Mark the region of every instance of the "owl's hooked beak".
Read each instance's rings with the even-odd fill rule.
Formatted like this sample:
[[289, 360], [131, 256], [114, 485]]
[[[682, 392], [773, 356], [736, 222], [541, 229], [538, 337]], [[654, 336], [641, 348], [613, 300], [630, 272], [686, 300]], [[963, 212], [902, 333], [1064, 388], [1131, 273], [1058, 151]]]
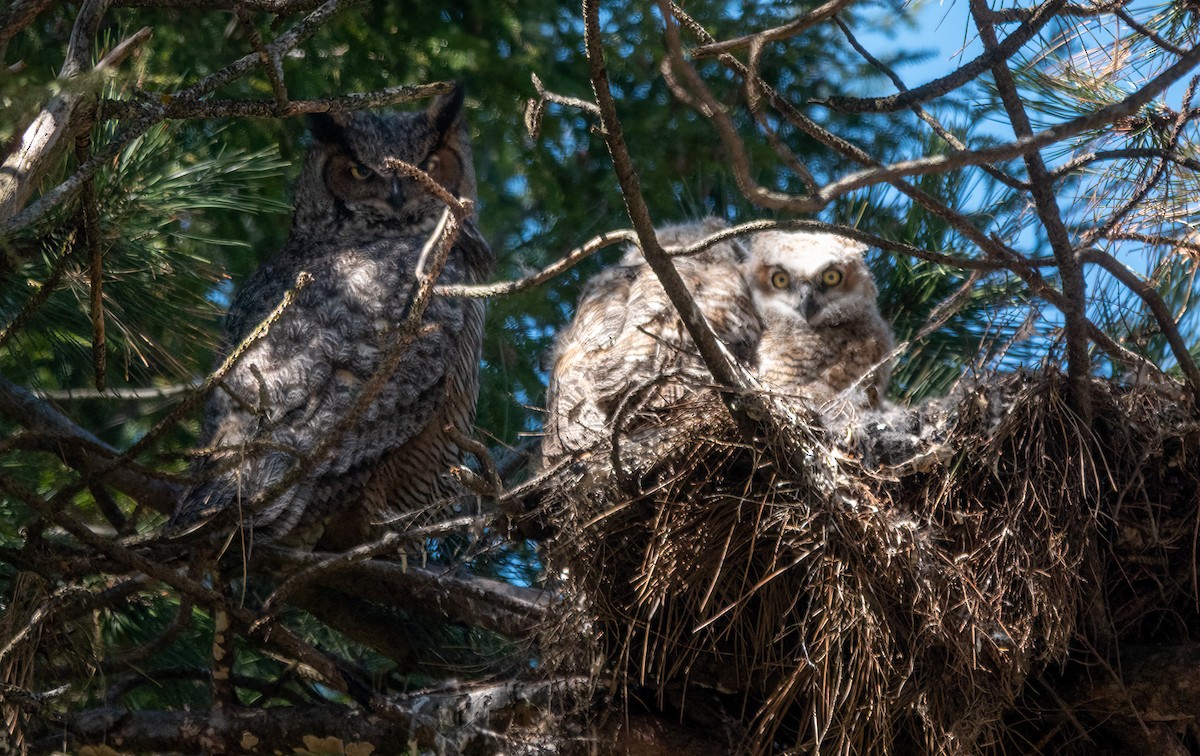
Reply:
[[800, 300], [798, 308], [806, 321], [810, 321], [821, 310], [821, 303], [817, 298], [816, 293], [810, 283], [806, 282], [799, 283]]
[[399, 210], [403, 207], [405, 198], [401, 181], [400, 176], [393, 176], [391, 180], [391, 186], [387, 201], [394, 210]]

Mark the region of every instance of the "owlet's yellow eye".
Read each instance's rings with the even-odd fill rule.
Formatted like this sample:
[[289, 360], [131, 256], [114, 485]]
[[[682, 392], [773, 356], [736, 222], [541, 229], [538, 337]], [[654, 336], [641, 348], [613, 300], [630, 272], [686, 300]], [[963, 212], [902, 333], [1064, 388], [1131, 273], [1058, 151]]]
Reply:
[[839, 285], [843, 279], [843, 275], [841, 271], [836, 268], [827, 268], [822, 274], [822, 282], [825, 286], [832, 287]]
[[790, 284], [790, 276], [786, 271], [778, 270], [772, 274], [770, 279], [772, 286], [778, 289], [786, 289]]
[[362, 181], [368, 179], [373, 173], [371, 169], [360, 163], [351, 163], [349, 170], [350, 174], [355, 180]]

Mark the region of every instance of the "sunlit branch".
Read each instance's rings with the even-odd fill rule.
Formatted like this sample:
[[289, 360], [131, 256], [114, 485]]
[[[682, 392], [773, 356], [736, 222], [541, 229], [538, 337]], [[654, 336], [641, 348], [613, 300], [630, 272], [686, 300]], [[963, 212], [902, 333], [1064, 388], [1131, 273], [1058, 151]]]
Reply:
[[[1061, 212], [1050, 175], [1039, 152], [1032, 151], [1023, 155], [1038, 216], [1045, 230], [1058, 265], [1066, 307], [1061, 307], [1066, 320], [1067, 364], [1068, 379], [1072, 387], [1071, 398], [1072, 407], [1087, 424], [1092, 420], [1091, 387], [1091, 367], [1086, 326], [1086, 285], [1080, 262], [1074, 253], [1072, 242]], [[993, 79], [1015, 134], [1020, 140], [1033, 136], [1032, 126], [1006, 59], [997, 59], [992, 68]], [[1000, 45], [992, 25], [980, 18], [987, 5], [983, 0], [970, 0], [970, 8], [985, 49], [989, 51], [999, 51]]]
[[875, 98], [864, 98], [845, 96], [834, 96], [818, 103], [838, 112], [853, 113], [876, 113], [895, 112], [945, 95], [959, 88], [978, 77], [997, 63], [1009, 60], [1045, 26], [1055, 18], [1059, 9], [1065, 4], [1065, 0], [1049, 0], [1035, 8], [1027, 20], [1001, 43], [965, 64], [953, 72], [921, 86], [893, 95]]
[[1092, 247], [1083, 251], [1081, 256], [1085, 261], [1097, 264], [1119, 281], [1142, 300], [1150, 310], [1167, 341], [1176, 360], [1184, 374], [1187, 384], [1200, 403], [1200, 371], [1197, 367], [1186, 344], [1179, 331], [1174, 315], [1160, 294], [1150, 283], [1143, 279], [1111, 255], [1103, 250]]

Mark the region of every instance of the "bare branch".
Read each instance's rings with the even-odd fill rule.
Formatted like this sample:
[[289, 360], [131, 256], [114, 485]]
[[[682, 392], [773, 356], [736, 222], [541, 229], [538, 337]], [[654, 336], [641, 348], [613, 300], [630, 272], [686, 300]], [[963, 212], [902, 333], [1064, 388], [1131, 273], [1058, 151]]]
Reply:
[[1113, 14], [1115, 15], [1140, 34], [1146, 37], [1152, 41], [1162, 49], [1178, 56], [1186, 54], [1182, 49], [1166, 40], [1152, 30], [1138, 22], [1122, 7], [1117, 7], [1112, 10]]
[[534, 72], [531, 77], [535, 90], [541, 99], [553, 103], [580, 110], [598, 118], [600, 114], [599, 108], [593, 103], [577, 98], [557, 94], [546, 90], [543, 83]]
[[26, 428], [58, 437], [59, 441], [50, 447], [66, 464], [113, 487], [142, 504], [162, 513], [170, 513], [183, 490], [181, 485], [170, 480], [130, 466], [110, 468], [113, 460], [119, 457], [119, 452], [106, 444], [88, 431], [80, 427], [46, 403], [26, 390], [0, 377], [0, 415]]
[[[996, 24], [1026, 22], [1037, 14], [1039, 7], [1027, 8], [1015, 7], [998, 9], [986, 8], [981, 17], [988, 23]], [[1123, 7], [1129, 0], [1117, 0], [1116, 2], [1102, 3], [1091, 5], [1064, 5], [1056, 14], [1061, 17], [1075, 17], [1082, 18], [1095, 17], [1111, 12], [1116, 8]]]
[[113, 7], [144, 8], [195, 8], [205, 10], [235, 10], [239, 8], [270, 13], [281, 16], [310, 11], [321, 4], [322, 0], [113, 0]]
[[737, 129], [727, 111], [715, 98], [695, 69], [684, 60], [678, 29], [673, 21], [669, 7], [665, 0], [660, 0], [659, 7], [664, 20], [666, 44], [672, 67], [682, 73], [690, 88], [690, 96], [683, 99], [699, 105], [699, 112], [714, 125], [730, 158], [736, 183], [744, 196], [756, 205], [770, 209], [786, 209], [794, 212], [809, 213], [819, 211], [824, 204], [819, 196], [811, 195], [801, 197], [771, 190], [759, 185], [751, 175], [749, 161]]
[[[1081, 246], [1090, 245], [1120, 225], [1123, 220], [1138, 208], [1153, 189], [1168, 173], [1169, 160], [1159, 160], [1150, 177], [1127, 198], [1116, 211], [1111, 213], [1099, 227], [1090, 229], [1082, 234]], [[1174, 152], [1184, 128], [1189, 119], [1188, 113], [1197, 87], [1200, 83], [1200, 77], [1193, 77], [1184, 95], [1183, 107], [1171, 126], [1166, 152]]]
[[[289, 100], [281, 110], [275, 100], [231, 100], [171, 101], [160, 114], [164, 120], [199, 119], [234, 117], [265, 118], [288, 117], [310, 113], [343, 112], [389, 106], [426, 98], [451, 91], [453, 84], [448, 82], [436, 82], [428, 84], [395, 86], [380, 90], [312, 100]], [[148, 106], [142, 102], [127, 100], [101, 100], [98, 104], [98, 118], [102, 120], [120, 120], [134, 118], [147, 112]]]
[[[1072, 407], [1086, 423], [1090, 424], [1092, 417], [1091, 394], [1091, 369], [1086, 322], [1086, 285], [1081, 266], [1074, 249], [1055, 194], [1051, 177], [1040, 154], [1034, 150], [1024, 157], [1038, 214], [1058, 263], [1066, 306], [1061, 308], [1066, 319], [1067, 365], [1068, 377], [1072, 388], [1071, 397]], [[992, 68], [993, 77], [1007, 114], [1018, 140], [1033, 136], [1031, 124], [1005, 57], [997, 59]], [[980, 17], [986, 7], [984, 0], [969, 0], [972, 13], [986, 51], [999, 51], [1000, 47], [993, 26]], [[1050, 0], [1047, 6], [1055, 5], [1056, 0]]]
[[0, 663], [4, 662], [21, 644], [36, 636], [42, 626], [52, 621], [61, 623], [66, 619], [89, 610], [113, 606], [145, 587], [147, 580], [142, 577], [122, 579], [114, 585], [101, 589], [90, 588], [75, 584], [62, 586], [43, 598], [31, 615], [23, 619], [21, 626], [13, 636], [0, 639], [5, 644], [0, 650]]
[[806, 14], [782, 26], [731, 40], [704, 45], [693, 51], [694, 57], [706, 57], [727, 52], [756, 43], [761, 44], [766, 42], [783, 40], [801, 33], [832, 17], [849, 4], [850, 0], [827, 0], [826, 3]]
[[[438, 224], [429, 237], [418, 261], [415, 273], [414, 289], [406, 306], [407, 311], [403, 320], [392, 334], [392, 341], [384, 351], [375, 372], [362, 388], [353, 406], [336, 423], [306, 458], [299, 460], [287, 474], [248, 504], [250, 511], [258, 511], [288, 490], [330, 453], [345, 434], [359, 419], [397, 370], [412, 341], [422, 333], [424, 313], [433, 296], [434, 288], [461, 230], [465, 228], [471, 233], [476, 233], [469, 227], [474, 205], [469, 199], [457, 199], [421, 168], [395, 159], [387, 159], [388, 168], [399, 171], [420, 182], [425, 189], [445, 203], [446, 208]], [[232, 510], [220, 513], [224, 518], [236, 515]], [[432, 259], [427, 266], [427, 257], [432, 250]]]
[[[496, 470], [496, 466], [486, 445], [468, 435], [456, 426], [452, 424], [446, 424], [443, 429], [449, 439], [462, 450], [476, 457], [482, 472], [481, 483], [484, 490], [476, 492], [494, 498], [503, 506], [504, 501], [502, 497], [504, 490], [503, 483]], [[515, 509], [510, 511], [506, 510], [505, 514], [514, 519], [524, 513]], [[464, 468], [460, 468], [459, 472], [468, 472]]]
[[614, 231], [605, 233], [593, 238], [580, 247], [573, 249], [562, 258], [538, 272], [517, 280], [490, 284], [472, 285], [438, 285], [433, 292], [439, 296], [484, 298], [507, 295], [533, 287], [545, 282], [568, 270], [581, 261], [602, 249], [623, 242], [637, 244], [636, 232], [630, 231]]
[[[750, 386], [749, 378], [717, 338], [687, 290], [679, 274], [657, 240], [647, 206], [640, 190], [639, 182], [626, 145], [609, 85], [599, 29], [597, 0], [585, 0], [583, 6], [585, 19], [585, 39], [589, 63], [589, 74], [602, 116], [603, 134], [610, 153], [629, 217], [637, 233], [643, 254], [679, 315], [707, 367], [719, 385], [742, 391]], [[735, 399], [726, 396], [731, 412], [741, 425], [747, 421], [742, 412], [733, 406]]]
[[289, 99], [284, 81], [284, 76], [281, 58], [270, 51], [264, 46], [262, 38], [250, 15], [249, 11], [243, 6], [237, 6], [235, 10], [235, 14], [240, 24], [246, 32], [252, 48], [258, 53], [261, 65], [265, 71], [271, 86], [274, 95], [277, 112], [285, 112]]
[[168, 399], [193, 390], [200, 386], [199, 380], [188, 383], [157, 387], [135, 388], [106, 388], [101, 390], [84, 388], [75, 389], [71, 388], [38, 391], [34, 394], [43, 399], [59, 402], [98, 400], [127, 401], [140, 401]]
[[523, 721], [533, 712], [550, 708], [551, 702], [565, 695], [587, 696], [586, 682], [574, 678], [531, 682], [518, 679], [498, 684], [458, 683], [446, 689], [416, 691], [408, 696], [389, 699], [379, 697], [368, 710], [333, 704], [186, 712], [130, 711], [125, 706], [109, 706], [80, 712], [52, 727], [52, 733], [32, 745], [37, 752], [48, 752], [68, 747], [77, 751], [82, 745], [120, 742], [122, 749], [139, 752], [199, 753], [212, 751], [217, 744], [223, 744], [221, 750], [269, 753], [292, 753], [367, 752], [396, 754], [412, 752], [414, 743], [441, 743], [448, 754], [454, 742], [494, 745], [509, 724]]
[[1111, 255], [1103, 250], [1093, 247], [1083, 250], [1080, 256], [1084, 261], [1097, 264], [1132, 291], [1147, 305], [1167, 340], [1173, 354], [1184, 374], [1187, 384], [1200, 402], [1200, 372], [1191, 356], [1190, 352], [1179, 331], [1172, 312], [1157, 290], [1148, 282], [1143, 279]]
[[[63, 529], [82, 544], [126, 567], [162, 582], [206, 605], [216, 607], [247, 627], [255, 620], [250, 611], [242, 607], [230, 606], [218, 592], [193, 580], [178, 570], [137, 553], [117, 542], [101, 536], [71, 516], [66, 505], [67, 496], [60, 492], [53, 500], [47, 501], [8, 476], [0, 474], [0, 488]], [[285, 628], [276, 623], [270, 623], [260, 628], [258, 633], [264, 641], [282, 650], [302, 663], [305, 670], [325, 683], [341, 691], [346, 691], [346, 684], [335, 664]]]
[[[768, 230], [804, 230], [821, 231], [842, 235], [890, 252], [960, 269], [991, 271], [1007, 269], [1008, 264], [992, 259], [967, 258], [938, 253], [879, 236], [856, 228], [803, 219], [752, 221], [716, 232], [694, 243], [680, 247], [668, 247], [663, 249], [670, 257], [683, 257], [697, 254], [722, 241]], [[435, 287], [434, 295], [477, 298], [488, 298], [508, 295], [543, 283], [568, 270], [580, 261], [603, 248], [623, 242], [637, 245], [636, 231], [628, 230], [607, 232], [590, 240], [584, 245], [571, 251], [563, 258], [535, 273], [517, 280], [477, 285], [443, 285]], [[74, 391], [56, 393], [55, 398], [95, 398], [103, 395]], [[1031, 266], [1052, 266], [1058, 263], [1052, 258], [1028, 260]], [[138, 389], [135, 398], [146, 398], [156, 396], [154, 389]]]
[[1129, 159], [1157, 159], [1169, 161], [1192, 171], [1200, 171], [1200, 160], [1180, 154], [1173, 150], [1157, 148], [1126, 148], [1120, 149], [1105, 150], [1080, 154], [1053, 170], [1051, 174], [1052, 179], [1057, 181], [1066, 175], [1072, 173], [1099, 161]]
[[[419, 543], [425, 539], [463, 531], [481, 523], [478, 517], [469, 516], [436, 523], [428, 527], [406, 529], [403, 533], [392, 531], [374, 541], [337, 554], [328, 554], [319, 559], [312, 559], [310, 554], [267, 547], [267, 555], [288, 561], [289, 577], [262, 603], [263, 616], [255, 624], [260, 624], [278, 612], [294, 592], [319, 577], [345, 569], [378, 556], [395, 553], [406, 544]], [[296, 569], [298, 561], [304, 562], [304, 567]]]
[[921, 86], [893, 95], [876, 98], [863, 98], [844, 96], [833, 96], [817, 103], [838, 112], [851, 113], [876, 113], [895, 112], [944, 95], [968, 83], [997, 64], [1008, 60], [1040, 31], [1047, 24], [1055, 18], [1057, 13], [1065, 4], [1065, 0], [1049, 0], [1035, 8], [1027, 20], [1003, 41], [962, 66], [952, 73]]
[[[869, 64], [885, 74], [901, 92], [907, 92], [908, 88], [894, 70], [873, 56], [857, 39], [840, 17], [836, 16], [832, 19], [851, 45]], [[932, 128], [937, 135], [957, 150], [968, 150], [967, 145], [960, 140], [934, 117], [918, 104], [914, 103], [909, 107], [915, 115]], [[1028, 188], [1026, 184], [1010, 176], [993, 165], [985, 164], [981, 166], [992, 177], [1011, 188], [1020, 190]]]

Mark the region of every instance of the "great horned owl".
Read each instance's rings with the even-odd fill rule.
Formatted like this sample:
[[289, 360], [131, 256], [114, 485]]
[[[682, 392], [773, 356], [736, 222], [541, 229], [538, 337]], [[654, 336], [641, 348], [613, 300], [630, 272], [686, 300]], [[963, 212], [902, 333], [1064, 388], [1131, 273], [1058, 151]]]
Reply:
[[[767, 389], [822, 405], [854, 384], [892, 351], [894, 341], [892, 331], [879, 313], [875, 282], [863, 259], [864, 246], [845, 237], [827, 233], [770, 231], [756, 234], [750, 242], [750, 259], [744, 270], [764, 325], [754, 362], [760, 380]], [[889, 372], [886, 363], [864, 387], [871, 404], [877, 406], [888, 388]]]
[[[642, 409], [667, 406], [712, 381], [669, 298], [637, 248], [630, 248], [618, 266], [603, 271], [586, 285], [573, 320], [559, 336], [554, 353], [554, 365], [548, 386], [542, 457], [545, 466], [589, 450], [608, 439], [618, 414], [632, 401]], [[741, 245], [725, 241], [692, 256], [674, 258], [675, 266], [714, 331], [736, 357], [748, 364], [759, 338], [760, 326], [741, 267], [747, 256]], [[664, 227], [656, 232], [662, 246], [676, 247], [694, 243], [726, 227], [720, 219], [709, 218], [695, 222]]]
[[[276, 308], [304, 271], [312, 280], [241, 359], [209, 398], [200, 442], [212, 449], [197, 471], [205, 479], [184, 499], [173, 520], [177, 526], [192, 525], [233, 506], [260, 540], [342, 549], [361, 542], [401, 514], [413, 515], [404, 525], [421, 524], [419, 512], [442, 512], [455, 489], [445, 474], [462, 454], [442, 429], [449, 424], [468, 431], [474, 420], [484, 314], [481, 300], [434, 298], [394, 374], [322, 461], [307, 458], [353, 407], [377, 369], [415, 293], [418, 258], [445, 206], [417, 182], [387, 167], [389, 157], [420, 166], [455, 196], [474, 199], [476, 187], [469, 141], [462, 114], [463, 92], [458, 88], [423, 112], [399, 114], [321, 114], [310, 117], [313, 142], [299, 177], [291, 233], [283, 249], [249, 278], [234, 298], [225, 325], [223, 354], [241, 342]], [[441, 283], [479, 283], [488, 276], [495, 260], [471, 222], [465, 223], [440, 277]], [[293, 486], [254, 512], [249, 507], [297, 464], [306, 472]]]

